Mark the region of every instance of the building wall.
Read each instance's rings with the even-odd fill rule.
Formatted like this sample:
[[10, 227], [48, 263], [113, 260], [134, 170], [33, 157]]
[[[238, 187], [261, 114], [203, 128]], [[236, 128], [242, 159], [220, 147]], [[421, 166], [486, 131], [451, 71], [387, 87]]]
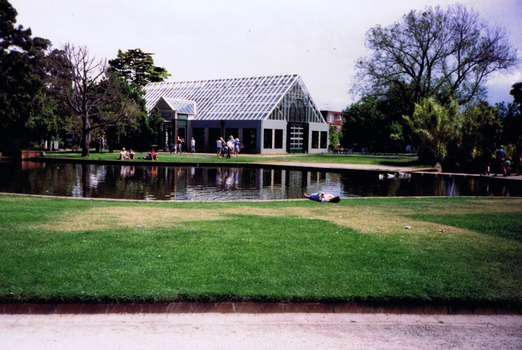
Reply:
[[[218, 137], [216, 131], [227, 140], [231, 130], [238, 130], [233, 134], [234, 138], [239, 138], [244, 147], [244, 153], [272, 154], [280, 154], [289, 153], [288, 144], [288, 134], [289, 124], [285, 121], [270, 120], [258, 121], [202, 121], [192, 120], [189, 133], [191, 138], [194, 134], [193, 129], [204, 129], [204, 140], [205, 145], [197, 145], [198, 149], [202, 149], [205, 152], [214, 152], [216, 148], [216, 142]], [[326, 153], [328, 145], [328, 132], [329, 128], [328, 124], [316, 123], [307, 123], [304, 148], [304, 153]], [[315, 146], [313, 136], [314, 132], [326, 139], [326, 145], [322, 144], [320, 138]], [[249, 134], [255, 130], [255, 140], [249, 140]], [[246, 147], [252, 142], [252, 147]]]
[[344, 115], [343, 112], [337, 111], [332, 111], [323, 110], [321, 113], [326, 122], [330, 125], [335, 126], [336, 130], [336, 131], [340, 131], [342, 128]]
[[[310, 127], [309, 133], [310, 135], [308, 145], [308, 153], [313, 154], [321, 153], [325, 153], [328, 151], [329, 135], [329, 124], [310, 123]], [[319, 143], [315, 149], [314, 141], [313, 134], [315, 132], [319, 133]], [[326, 144], [324, 144], [324, 137], [326, 140]], [[321, 139], [323, 142], [321, 145]]]

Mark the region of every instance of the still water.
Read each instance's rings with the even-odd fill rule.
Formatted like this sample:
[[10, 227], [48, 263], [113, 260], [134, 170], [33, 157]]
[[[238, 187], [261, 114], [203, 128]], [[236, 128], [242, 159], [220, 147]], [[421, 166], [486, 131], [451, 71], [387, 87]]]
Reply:
[[303, 192], [311, 193], [319, 191], [326, 191], [342, 197], [371, 196], [522, 196], [521, 186], [516, 182], [493, 181], [482, 178], [444, 177], [412, 175], [408, 178], [373, 172], [354, 171], [329, 172], [306, 169], [293, 169], [242, 167], [123, 165], [110, 165], [63, 163], [20, 162], [22, 163], [0, 163], [0, 192], [53, 195], [76, 197], [160, 200], [229, 201], [251, 199], [288, 199], [303, 198]]

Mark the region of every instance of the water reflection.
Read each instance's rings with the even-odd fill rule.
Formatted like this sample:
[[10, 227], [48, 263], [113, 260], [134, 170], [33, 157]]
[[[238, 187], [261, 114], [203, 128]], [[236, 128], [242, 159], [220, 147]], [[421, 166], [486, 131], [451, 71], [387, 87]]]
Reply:
[[489, 195], [504, 196], [521, 196], [520, 186], [500, 181], [489, 182], [482, 178], [419, 176], [404, 177], [386, 176], [378, 173], [353, 171], [340, 173], [308, 170], [259, 168], [251, 167], [217, 167], [133, 165], [68, 164], [24, 162], [0, 164], [0, 192], [40, 194], [79, 197], [140, 199], [153, 200], [207, 200], [278, 199], [302, 198], [303, 192], [329, 191], [342, 197], [357, 196], [485, 196]]

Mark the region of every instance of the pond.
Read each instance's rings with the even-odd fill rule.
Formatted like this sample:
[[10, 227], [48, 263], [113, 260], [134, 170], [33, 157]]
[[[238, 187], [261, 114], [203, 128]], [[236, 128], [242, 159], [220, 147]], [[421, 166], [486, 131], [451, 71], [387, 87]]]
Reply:
[[426, 175], [387, 174], [380, 172], [358, 171], [324, 171], [320, 170], [258, 167], [184, 166], [130, 165], [125, 164], [111, 165], [76, 163], [34, 162], [25, 161], [24, 162], [0, 163], [0, 192], [50, 195], [76, 197], [154, 200], [232, 201], [253, 199], [257, 200], [290, 199], [302, 198], [304, 192], [311, 193], [319, 191], [327, 191], [343, 197], [406, 196], [522, 196], [521, 185], [514, 181], [491, 180], [479, 177], [453, 177]]

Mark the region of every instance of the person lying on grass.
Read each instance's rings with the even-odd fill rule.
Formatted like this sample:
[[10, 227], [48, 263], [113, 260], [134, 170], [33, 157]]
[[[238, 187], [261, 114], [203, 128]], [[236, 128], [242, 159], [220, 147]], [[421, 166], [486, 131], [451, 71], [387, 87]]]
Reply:
[[331, 193], [325, 192], [318, 192], [310, 195], [306, 195], [308, 194], [304, 193], [304, 197], [313, 200], [321, 202], [331, 202], [336, 203], [340, 202], [340, 197], [332, 195]]

